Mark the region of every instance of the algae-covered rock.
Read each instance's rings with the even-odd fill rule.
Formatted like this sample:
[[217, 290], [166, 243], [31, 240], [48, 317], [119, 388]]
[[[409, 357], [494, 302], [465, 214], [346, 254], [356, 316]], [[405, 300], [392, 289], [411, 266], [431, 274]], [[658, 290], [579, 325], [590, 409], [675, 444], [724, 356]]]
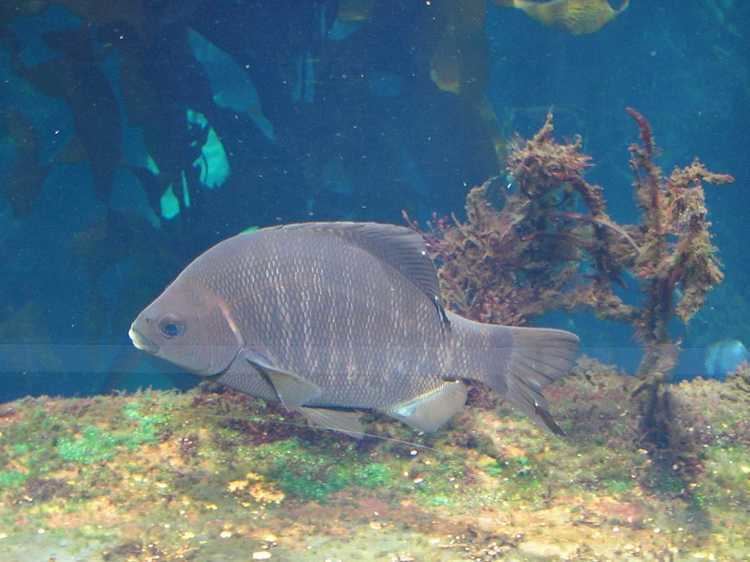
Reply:
[[742, 372], [724, 382], [696, 380], [671, 387], [674, 417], [690, 448], [670, 464], [641, 447], [637, 421], [629, 408], [633, 380], [595, 362], [583, 359], [573, 374], [547, 390], [555, 415], [569, 436], [562, 440], [544, 433], [501, 403], [475, 401], [449, 428], [431, 436], [419, 436], [402, 425], [371, 416], [367, 431], [380, 437], [357, 441], [341, 435], [309, 429], [303, 420], [267, 403], [205, 386], [187, 393], [152, 392], [81, 399], [27, 399], [0, 406], [0, 561], [277, 560], [281, 561], [366, 560], [462, 561], [468, 560], [742, 560], [750, 550], [750, 389]]

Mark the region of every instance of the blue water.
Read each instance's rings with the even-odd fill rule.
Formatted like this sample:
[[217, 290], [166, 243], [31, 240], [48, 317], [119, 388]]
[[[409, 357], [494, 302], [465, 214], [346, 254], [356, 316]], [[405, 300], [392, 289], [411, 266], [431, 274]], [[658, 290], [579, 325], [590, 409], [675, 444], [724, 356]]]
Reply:
[[[32, 16], [0, 17], [0, 181], [7, 187], [21, 183], [34, 164], [45, 167], [38, 196], [29, 198], [30, 212], [16, 217], [6, 195], [0, 198], [0, 254], [3, 258], [0, 300], [0, 402], [28, 394], [79, 394], [151, 385], [193, 384], [193, 380], [135, 353], [126, 335], [131, 320], [193, 257], [220, 240], [249, 227], [308, 220], [372, 220], [401, 223], [401, 209], [423, 222], [434, 213], [462, 215], [466, 190], [494, 174], [488, 136], [465, 98], [439, 89], [430, 77], [430, 55], [434, 39], [430, 12], [439, 2], [377, 2], [367, 22], [336, 22], [336, 1], [151, 2], [147, 19], [128, 22], [78, 17], [60, 3]], [[587, 178], [604, 186], [610, 213], [617, 222], [636, 221], [626, 145], [636, 140], [636, 128], [623, 109], [632, 105], [649, 118], [662, 151], [658, 163], [667, 171], [700, 156], [710, 169], [735, 175], [734, 185], [706, 188], [708, 207], [726, 277], [688, 327], [675, 323], [673, 331], [685, 350], [676, 376], [700, 376], [707, 346], [720, 340], [750, 341], [747, 287], [750, 280], [750, 259], [747, 252], [748, 180], [747, 132], [750, 128], [750, 74], [748, 68], [750, 9], [744, 2], [634, 1], [626, 12], [595, 34], [580, 36], [543, 26], [517, 10], [489, 7], [480, 46], [488, 54], [481, 67], [487, 78], [481, 89], [496, 113], [502, 134], [529, 136], [541, 126], [548, 108], [555, 110], [557, 135], [565, 139], [579, 133], [595, 164]], [[633, 372], [641, 353], [628, 326], [604, 324], [587, 315], [553, 313], [543, 322], [577, 331], [587, 352]], [[31, 160], [13, 135], [12, 116], [32, 126], [37, 149]], [[62, 159], [66, 145], [84, 140], [80, 130], [88, 130], [89, 152]], [[115, 158], [110, 177], [102, 181], [96, 170], [108, 158]], [[33, 82], [22, 71], [57, 62]], [[96, 111], [114, 103], [118, 120]], [[50, 46], [50, 31], [72, 33]], [[160, 172], [147, 171], [149, 153]], [[127, 89], [141, 79], [138, 95]], [[189, 41], [188, 29], [204, 39]], [[172, 197], [162, 197], [171, 182]]]

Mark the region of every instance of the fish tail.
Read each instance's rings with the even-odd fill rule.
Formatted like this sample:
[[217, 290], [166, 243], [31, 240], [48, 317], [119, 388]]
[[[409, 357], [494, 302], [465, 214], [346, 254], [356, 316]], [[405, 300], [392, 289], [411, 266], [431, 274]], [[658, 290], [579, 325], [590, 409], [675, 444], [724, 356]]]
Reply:
[[496, 326], [497, 335], [502, 344], [498, 349], [502, 356], [497, 359], [506, 367], [499, 372], [492, 374], [486, 382], [524, 412], [538, 425], [560, 435], [565, 434], [554, 420], [548, 410], [548, 404], [542, 393], [544, 387], [569, 373], [575, 361], [579, 345], [579, 338], [574, 334], [563, 330]]

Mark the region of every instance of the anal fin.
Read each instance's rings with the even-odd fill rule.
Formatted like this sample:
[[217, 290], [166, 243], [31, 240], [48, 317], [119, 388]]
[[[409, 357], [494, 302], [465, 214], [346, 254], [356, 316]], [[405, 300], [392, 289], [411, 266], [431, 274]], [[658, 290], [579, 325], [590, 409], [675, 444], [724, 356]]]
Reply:
[[340, 432], [360, 440], [364, 435], [364, 427], [361, 422], [360, 417], [360, 413], [355, 411], [334, 410], [323, 408], [299, 407], [294, 409], [302, 414], [308, 421], [311, 425]]
[[434, 390], [404, 402], [395, 405], [383, 412], [403, 422], [417, 430], [427, 432], [435, 432], [464, 407], [467, 395], [467, 386], [460, 381], [447, 382]]

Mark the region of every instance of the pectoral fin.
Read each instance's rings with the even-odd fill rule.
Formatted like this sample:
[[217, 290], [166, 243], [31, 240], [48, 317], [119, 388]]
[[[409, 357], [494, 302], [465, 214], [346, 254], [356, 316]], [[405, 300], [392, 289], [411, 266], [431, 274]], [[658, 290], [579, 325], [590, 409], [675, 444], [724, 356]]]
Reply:
[[334, 410], [323, 408], [298, 407], [295, 410], [302, 414], [308, 421], [312, 425], [341, 432], [357, 439], [361, 439], [364, 435], [364, 428], [360, 420], [360, 413], [355, 411], [348, 411]]
[[467, 386], [462, 382], [456, 381], [446, 383], [434, 390], [412, 399], [395, 405], [383, 412], [393, 417], [420, 431], [429, 432], [435, 432], [453, 416], [463, 408], [467, 395]]
[[245, 355], [246, 360], [265, 375], [273, 386], [279, 399], [286, 408], [293, 409], [315, 400], [322, 392], [320, 387], [295, 374], [280, 369], [264, 355], [258, 352], [248, 351]]

